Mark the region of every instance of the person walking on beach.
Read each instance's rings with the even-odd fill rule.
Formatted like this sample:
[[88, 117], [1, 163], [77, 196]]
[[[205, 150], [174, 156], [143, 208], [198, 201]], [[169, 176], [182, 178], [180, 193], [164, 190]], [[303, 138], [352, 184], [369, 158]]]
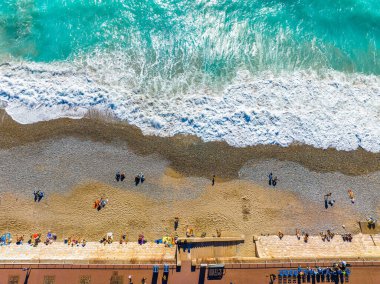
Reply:
[[271, 171], [268, 177], [269, 179], [269, 183], [268, 181], [269, 185], [273, 185], [272, 184], [273, 175]]
[[212, 186], [214, 186], [215, 182], [215, 175], [213, 175], [212, 182]]
[[145, 181], [145, 178], [143, 173], [140, 173], [139, 175], [141, 184]]
[[121, 182], [124, 181], [125, 177], [125, 173], [124, 172], [120, 174], [120, 180]]
[[135, 183], [136, 187], [140, 182], [140, 178], [138, 174], [135, 178]]
[[40, 191], [39, 190], [37, 194], [38, 196], [38, 200], [36, 201], [40, 202], [44, 196], [44, 192]]
[[275, 176], [272, 181], [272, 185], [275, 187], [277, 183], [278, 180], [276, 176]]
[[39, 190], [35, 191], [34, 192], [34, 202], [37, 202], [38, 198]]
[[332, 193], [327, 193], [329, 194], [324, 195], [325, 209], [327, 209], [329, 204], [329, 198], [331, 197]]

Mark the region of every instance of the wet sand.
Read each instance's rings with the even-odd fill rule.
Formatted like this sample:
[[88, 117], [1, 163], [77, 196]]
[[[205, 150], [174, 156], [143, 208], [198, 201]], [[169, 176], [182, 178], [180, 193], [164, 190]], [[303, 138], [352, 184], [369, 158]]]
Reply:
[[[123, 231], [128, 231], [129, 240], [135, 241], [142, 231], [150, 241], [173, 232], [173, 220], [177, 215], [180, 219], [179, 236], [184, 235], [186, 225], [193, 227], [197, 236], [206, 231], [208, 236], [215, 234], [217, 228], [221, 229], [223, 235], [245, 235], [247, 245], [240, 252], [241, 256], [254, 255], [253, 247], [249, 245], [254, 234], [274, 234], [281, 230], [286, 234], [293, 234], [296, 228], [314, 234], [327, 229], [343, 233], [341, 225], [345, 223], [347, 231], [358, 232], [357, 221], [368, 214], [377, 215], [379, 206], [380, 155], [359, 150], [351, 152], [340, 152], [332, 149], [323, 150], [301, 145], [284, 148], [273, 146], [264, 146], [236, 149], [224, 143], [204, 143], [193, 137], [162, 138], [142, 135], [136, 128], [124, 124], [94, 118], [78, 120], [63, 119], [29, 125], [18, 125], [4, 113], [0, 117], [0, 185], [0, 231], [9, 231], [13, 234], [45, 233], [49, 229], [57, 233], [59, 238], [73, 236], [95, 241], [99, 239], [107, 232], [112, 231], [117, 239]], [[334, 208], [324, 209], [323, 198], [326, 190], [331, 190], [338, 199]], [[276, 188], [268, 187], [265, 174], [274, 169], [281, 180]], [[99, 212], [92, 208], [93, 201], [102, 196], [109, 199], [109, 204]], [[36, 188], [46, 191], [46, 197], [39, 203], [33, 202], [33, 192]], [[347, 187], [352, 187], [357, 195], [357, 203], [353, 206], [345, 194]], [[146, 175], [146, 182], [136, 187], [133, 183], [134, 176], [141, 171]], [[125, 182], [117, 183], [114, 179], [115, 170], [125, 171], [127, 177]], [[216, 185], [212, 187], [210, 179], [213, 174], [217, 174]]]
[[274, 145], [239, 148], [235, 148], [223, 142], [212, 142], [204, 143], [199, 138], [192, 136], [177, 136], [170, 138], [163, 138], [155, 136], [144, 136], [139, 129], [124, 123], [116, 122], [109, 119], [99, 119], [95, 118], [75, 120], [69, 119], [63, 119], [26, 125], [16, 124], [3, 110], [0, 114], [0, 148], [10, 148], [50, 139], [58, 139], [66, 137], [71, 137], [120, 146], [127, 146], [135, 153], [139, 155], [146, 155], [157, 154], [168, 160], [172, 168], [184, 175], [209, 177], [215, 174], [219, 177], [230, 179], [236, 178], [241, 167], [248, 161], [258, 161], [272, 159], [291, 161], [298, 163], [311, 170], [319, 172], [339, 172], [349, 175], [357, 175], [366, 174], [380, 170], [380, 153], [373, 153], [360, 149], [353, 151], [338, 151], [334, 149], [317, 149], [310, 146], [300, 145], [293, 145], [286, 148]]

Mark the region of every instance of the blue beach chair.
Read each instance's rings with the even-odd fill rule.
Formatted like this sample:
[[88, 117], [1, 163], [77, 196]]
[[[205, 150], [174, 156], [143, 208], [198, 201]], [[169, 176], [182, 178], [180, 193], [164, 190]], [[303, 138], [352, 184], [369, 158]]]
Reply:
[[299, 272], [298, 268], [297, 270], [293, 270], [293, 283], [297, 283], [298, 276]]
[[288, 283], [292, 283], [295, 278], [294, 277], [294, 270], [288, 270]]
[[278, 277], [278, 283], [281, 284], [283, 283], [284, 274], [284, 270], [279, 270]]
[[290, 270], [284, 270], [284, 279], [283, 283], [289, 283], [290, 280], [291, 282], [291, 277]]
[[330, 269], [326, 269], [326, 282], [330, 282], [331, 280], [331, 273]]

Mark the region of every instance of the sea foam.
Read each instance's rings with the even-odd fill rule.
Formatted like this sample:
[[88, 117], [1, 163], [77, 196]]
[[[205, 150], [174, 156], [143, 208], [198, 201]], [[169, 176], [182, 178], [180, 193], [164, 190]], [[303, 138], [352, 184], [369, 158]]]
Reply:
[[320, 148], [332, 147], [341, 150], [352, 150], [360, 147], [372, 152], [380, 152], [380, 76], [353, 74], [346, 75], [340, 72], [327, 70], [322, 75], [312, 71], [293, 71], [288, 73], [274, 74], [267, 72], [252, 74], [242, 71], [237, 74], [236, 78], [221, 91], [217, 92], [200, 88], [184, 94], [148, 94], [121, 83], [109, 82], [89, 68], [81, 68], [70, 63], [50, 63], [12, 62], [0, 66], [0, 99], [3, 103], [8, 114], [17, 121], [24, 124], [63, 117], [80, 118], [90, 109], [111, 112], [119, 119], [137, 126], [146, 134], [164, 136], [172, 136], [178, 134], [193, 134], [207, 141], [225, 141], [229, 144], [238, 147], [262, 144], [274, 144], [285, 146], [295, 143], [301, 143]]

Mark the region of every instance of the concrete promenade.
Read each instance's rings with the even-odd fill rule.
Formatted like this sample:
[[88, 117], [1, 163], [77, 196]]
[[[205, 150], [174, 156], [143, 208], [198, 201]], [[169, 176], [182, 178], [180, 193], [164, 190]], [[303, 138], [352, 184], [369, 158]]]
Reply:
[[125, 244], [120, 244], [116, 242], [104, 245], [98, 242], [87, 242], [86, 247], [78, 246], [69, 246], [60, 241], [47, 245], [40, 243], [36, 248], [27, 244], [20, 245], [12, 244], [0, 247], [0, 263], [52, 263], [91, 264], [123, 264], [127, 263], [131, 264], [138, 263], [175, 263], [175, 247], [170, 248], [166, 247], [162, 244], [148, 243], [140, 245], [135, 242], [129, 242]]
[[[343, 242], [342, 237], [337, 235], [329, 242], [323, 242], [319, 236], [310, 236], [308, 243], [304, 243], [303, 239], [299, 240], [294, 236], [286, 236], [281, 240], [276, 236], [260, 236], [250, 244], [243, 244], [255, 246], [257, 254], [247, 257], [239, 256], [239, 248], [243, 239], [235, 238], [208, 238], [202, 243], [200, 238], [189, 238], [186, 243], [190, 249], [168, 248], [161, 244], [149, 243], [139, 246], [136, 242], [124, 244], [115, 243], [103, 245], [97, 242], [88, 242], [85, 247], [77, 246], [72, 247], [59, 242], [49, 245], [39, 244], [36, 248], [26, 244], [18, 246], [14, 244], [0, 247], [0, 283], [9, 283], [16, 284], [23, 283], [29, 270], [29, 284], [107, 284], [129, 284], [129, 274], [133, 279], [133, 283], [140, 283], [143, 277], [147, 277], [147, 283], [183, 283], [187, 284], [204, 283], [243, 283], [269, 283], [269, 274], [278, 274], [279, 269], [285, 269], [301, 267], [331, 267], [333, 262], [344, 260], [351, 264], [350, 284], [380, 284], [380, 235], [364, 235], [360, 234], [353, 236], [352, 242]], [[224, 274], [221, 280], [207, 280], [210, 265], [217, 264], [224, 264]], [[158, 272], [153, 271], [153, 265], [158, 265]], [[168, 272], [164, 273], [164, 265], [168, 265]], [[181, 244], [186, 240], [182, 238]]]
[[286, 235], [280, 240], [278, 236], [260, 236], [256, 242], [257, 256], [261, 258], [270, 259], [284, 259], [288, 258], [293, 259], [323, 259], [328, 258], [351, 259], [355, 259], [359, 258], [363, 259], [370, 258], [376, 258], [380, 259], [380, 235], [373, 235], [359, 234], [355, 235], [354, 234], [351, 242], [343, 241], [342, 236], [336, 234], [333, 239], [329, 241], [322, 241], [321, 236], [310, 236], [307, 243], [305, 243], [302, 237], [299, 241], [294, 235], [290, 236]]

